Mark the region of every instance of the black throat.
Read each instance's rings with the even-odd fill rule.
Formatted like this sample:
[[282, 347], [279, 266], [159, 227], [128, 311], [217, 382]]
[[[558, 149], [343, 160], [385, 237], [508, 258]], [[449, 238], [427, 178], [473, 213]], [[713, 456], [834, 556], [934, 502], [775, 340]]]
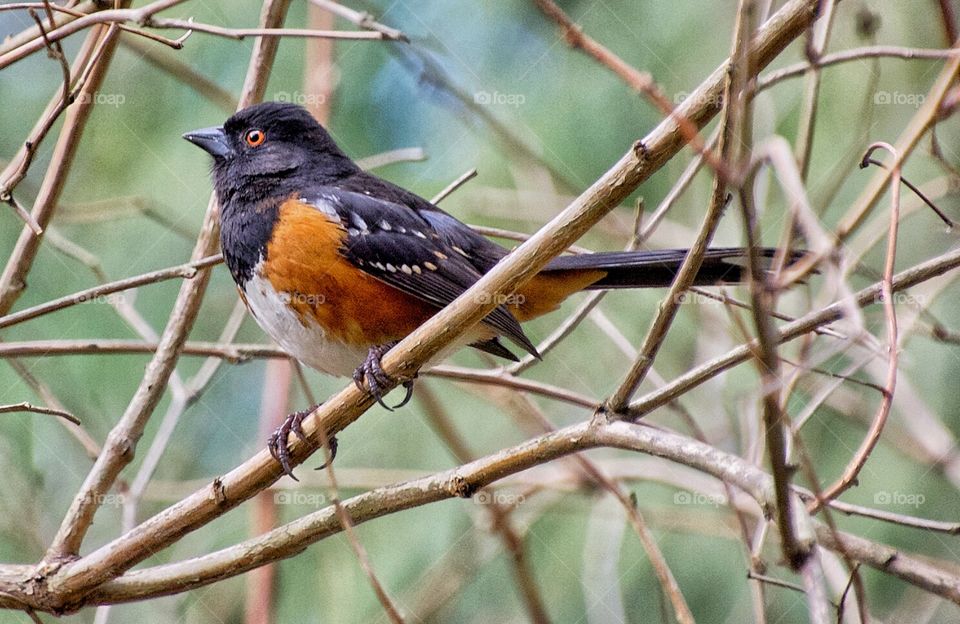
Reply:
[[262, 257], [266, 257], [266, 249], [271, 237], [274, 226], [278, 218], [280, 205], [283, 201], [279, 196], [250, 203], [238, 199], [228, 200], [221, 205], [221, 224], [220, 241], [225, 262], [235, 282], [242, 290], [247, 282], [253, 275], [254, 269]]

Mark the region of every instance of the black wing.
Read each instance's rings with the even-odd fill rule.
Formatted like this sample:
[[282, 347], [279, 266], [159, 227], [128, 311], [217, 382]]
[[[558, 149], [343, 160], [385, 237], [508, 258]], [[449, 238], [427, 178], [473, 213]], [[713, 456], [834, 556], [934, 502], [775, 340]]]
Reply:
[[[341, 252], [351, 263], [370, 275], [421, 300], [441, 308], [447, 305], [480, 279], [482, 273], [471, 263], [466, 250], [447, 243], [429, 221], [407, 206], [364, 194], [327, 186], [301, 198], [308, 203], [332, 207], [336, 211], [348, 234]], [[493, 310], [483, 321], [530, 353], [539, 357], [535, 347], [525, 335], [519, 323], [506, 307], [501, 305]], [[474, 345], [488, 351], [497, 346], [499, 356], [505, 350], [500, 344]]]
[[508, 250], [479, 234], [449, 214], [420, 196], [379, 177], [365, 172], [359, 172], [337, 182], [337, 188], [343, 190], [374, 197], [399, 206], [414, 213], [418, 217], [428, 222], [443, 243], [464, 256], [481, 273], [485, 273], [508, 253]]

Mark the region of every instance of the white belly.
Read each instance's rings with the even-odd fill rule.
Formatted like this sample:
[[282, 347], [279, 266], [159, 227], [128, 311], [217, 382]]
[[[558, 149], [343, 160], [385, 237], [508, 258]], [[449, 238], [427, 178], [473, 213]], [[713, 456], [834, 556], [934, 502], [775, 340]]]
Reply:
[[244, 293], [248, 306], [261, 328], [289, 354], [304, 364], [327, 374], [335, 376], [350, 376], [363, 361], [367, 354], [367, 347], [354, 347], [329, 337], [321, 326], [312, 319], [302, 320], [287, 304], [289, 293], [278, 293], [267, 280], [259, 276], [259, 265], [254, 271], [254, 276], [245, 284]]

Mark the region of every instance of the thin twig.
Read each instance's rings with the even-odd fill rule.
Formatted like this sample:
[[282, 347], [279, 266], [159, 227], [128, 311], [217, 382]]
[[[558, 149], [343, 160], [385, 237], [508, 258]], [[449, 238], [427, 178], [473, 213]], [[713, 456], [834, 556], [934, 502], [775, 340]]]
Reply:
[[404, 162], [418, 162], [426, 160], [427, 157], [425, 151], [419, 147], [412, 147], [408, 148], [401, 148], [359, 159], [356, 162], [360, 168], [368, 170], [377, 169], [392, 164]]
[[[40, 39], [39, 29], [35, 26], [27, 28], [16, 34], [6, 37], [0, 45], [0, 56], [8, 52], [21, 46], [30, 41]], [[84, 1], [74, 4], [73, 9], [80, 14], [85, 15], [95, 11], [107, 8], [98, 4], [92, 0], [84, 0]], [[74, 17], [55, 9], [55, 22], [57, 27], [61, 26], [68, 21], [73, 21]], [[0, 5], [0, 10], [3, 10], [14, 3]], [[38, 5], [41, 3], [31, 1], [30, 5]], [[39, 8], [39, 6], [34, 6], [34, 8]]]
[[[59, 42], [51, 42], [41, 20], [32, 8], [28, 12], [33, 20], [48, 51], [48, 56], [59, 63], [62, 74], [62, 90], [59, 103], [38, 123], [38, 128], [24, 144], [16, 164], [12, 163], [4, 172], [0, 181], [0, 198], [14, 208], [16, 213], [31, 229], [39, 237], [43, 232], [43, 226], [17, 202], [12, 194], [15, 187], [25, 176], [34, 156], [37, 147], [59, 116], [73, 101], [71, 93], [71, 69]], [[55, 26], [55, 21], [48, 2], [44, 2], [43, 6], [47, 13], [51, 26]]]
[[438, 204], [451, 194], [477, 175], [477, 169], [470, 169], [453, 181], [433, 197], [430, 201], [434, 204]]
[[[73, 17], [82, 17], [89, 14], [90, 12], [59, 5], [51, 5], [47, 2], [19, 2], [0, 6], [0, 11], [23, 9], [30, 11], [42, 8], [55, 11]], [[117, 23], [118, 27], [125, 32], [137, 35], [155, 42], [159, 42], [172, 48], [178, 50], [182, 49], [185, 37], [177, 40], [169, 39], [132, 26]], [[61, 24], [54, 24], [55, 27]]]
[[830, 500], [829, 507], [848, 515], [868, 518], [906, 527], [952, 535], [960, 535], [960, 523], [939, 521], [905, 515], [853, 504], [837, 500]]
[[[49, 386], [37, 378], [26, 364], [16, 359], [8, 359], [7, 362], [16, 374], [37, 396], [46, 406], [50, 407], [69, 413], [65, 406], [53, 393]], [[82, 425], [76, 425], [58, 418], [57, 422], [61, 423], [66, 429], [81, 445], [88, 459], [94, 462], [101, 450], [100, 445]]]
[[[825, 489], [822, 500], [833, 500], [854, 484], [858, 475], [878, 442], [891, 409], [898, 376], [899, 347], [898, 328], [895, 304], [893, 297], [893, 283], [896, 254], [897, 237], [900, 224], [900, 165], [902, 161], [895, 148], [888, 143], [878, 142], [870, 147], [864, 157], [865, 162], [876, 149], [883, 149], [891, 153], [895, 161], [890, 179], [891, 189], [891, 197], [890, 220], [883, 277], [881, 281], [881, 296], [886, 322], [887, 340], [889, 352], [887, 373], [881, 401], [866, 437], [839, 479]], [[819, 507], [823, 502], [818, 500], [812, 509]]]
[[402, 32], [398, 30], [384, 25], [376, 21], [369, 13], [356, 11], [341, 4], [328, 0], [310, 0], [312, 4], [336, 15], [362, 28], [379, 32], [387, 39], [402, 41], [409, 43], [408, 37]]
[[[98, 24], [125, 24], [132, 23], [155, 28], [172, 28], [184, 30], [188, 34], [193, 31], [206, 33], [234, 39], [242, 39], [246, 37], [258, 37], [272, 39], [280, 37], [314, 37], [355, 40], [384, 40], [388, 38], [382, 33], [375, 31], [348, 32], [344, 31], [318, 31], [307, 29], [286, 29], [278, 27], [246, 28], [228, 28], [181, 19], [155, 17], [157, 13], [183, 2], [185, 0], [157, 0], [135, 9], [118, 8], [99, 11], [85, 15], [56, 28], [48, 33], [48, 40], [53, 43], [82, 30]], [[44, 41], [34, 39], [0, 56], [0, 70], [36, 52], [44, 46]]]
[[[605, 402], [605, 409], [615, 414], [624, 409], [652, 367], [655, 359], [677, 315], [683, 300], [683, 295], [694, 283], [705, 254], [728, 201], [726, 176], [721, 175], [716, 168], [710, 202], [698, 231], [697, 237], [683, 261], [668, 291], [662, 301], [633, 363], [616, 390]], [[738, 151], [733, 150], [736, 122], [729, 103], [723, 110], [717, 143], [717, 147], [724, 170], [729, 170]], [[724, 87], [724, 101], [729, 102], [738, 96], [733, 92], [737, 88], [731, 79]]]
[[193, 279], [199, 270], [210, 267], [222, 262], [222, 256], [217, 254], [196, 261], [127, 278], [89, 288], [15, 313], [0, 317], [0, 329], [4, 328], [79, 304], [92, 302], [111, 294], [175, 278]]
[[763, 91], [784, 80], [805, 74], [813, 68], [823, 68], [838, 64], [870, 58], [892, 58], [910, 60], [941, 60], [955, 58], [960, 54], [960, 50], [954, 49], [932, 49], [910, 48], [894, 46], [868, 46], [870, 47], [856, 48], [821, 56], [814, 62], [808, 61], [787, 66], [773, 71], [759, 79], [755, 88], [756, 92]]
[[[804, 531], [803, 515], [805, 511], [802, 506], [798, 509], [790, 488], [793, 472], [787, 454], [786, 433], [789, 428], [789, 420], [781, 404], [780, 362], [774, 324], [771, 313], [775, 309], [778, 292], [774, 286], [776, 278], [767, 271], [760, 254], [760, 234], [754, 188], [756, 167], [749, 167], [739, 194], [747, 251], [749, 284], [752, 318], [756, 334], [757, 350], [755, 360], [760, 378], [763, 432], [773, 480], [776, 500], [775, 519], [780, 535], [781, 552], [792, 569], [798, 571], [805, 568], [813, 552], [812, 535]], [[752, 35], [755, 4], [749, 0], [741, 0], [738, 12], [739, 17], [735, 40], [734, 53], [741, 61], [731, 80], [742, 90], [732, 92], [729, 106], [739, 109], [737, 116], [743, 125], [737, 127], [735, 156], [739, 162], [749, 162], [753, 149], [750, 122], [752, 103], [743, 93], [747, 83], [746, 70], [749, 63], [747, 43]]]
[[50, 407], [36, 406], [26, 402], [22, 402], [16, 404], [0, 405], [0, 414], [10, 413], [25, 412], [56, 416], [76, 425], [80, 425], [81, 421], [75, 416], [64, 410]]
[[317, 38], [347, 40], [387, 40], [391, 38], [379, 31], [352, 31], [320, 30], [293, 28], [230, 28], [197, 22], [191, 19], [185, 20], [181, 19], [152, 17], [145, 22], [147, 26], [155, 28], [169, 28], [180, 29], [190, 32], [200, 32], [238, 40], [250, 37], [275, 38], [282, 37], [305, 38]]
[[[926, 195], [922, 190], [901, 175], [899, 180], [906, 186], [941, 219], [948, 228], [952, 228], [957, 225], [931, 200]], [[861, 168], [866, 168], [867, 165], [874, 165], [883, 168], [887, 168], [882, 162], [866, 155], [861, 162]]]
[[333, 505], [339, 523], [360, 565], [368, 579], [385, 613], [393, 624], [403, 624], [404, 619], [377, 576], [367, 553], [356, 534], [350, 512], [340, 501], [337, 484], [333, 467], [333, 457], [328, 440], [323, 446], [326, 457], [325, 463], [333, 499]]

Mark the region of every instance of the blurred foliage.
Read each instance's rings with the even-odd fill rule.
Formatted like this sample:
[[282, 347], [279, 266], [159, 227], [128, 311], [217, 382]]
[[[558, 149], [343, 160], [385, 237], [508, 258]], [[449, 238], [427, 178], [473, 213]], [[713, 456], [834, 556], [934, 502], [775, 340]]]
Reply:
[[[411, 36], [412, 44], [360, 41], [337, 42], [332, 132], [346, 151], [357, 158], [403, 147], [421, 146], [428, 160], [387, 166], [378, 173], [428, 198], [473, 166], [480, 175], [444, 202], [443, 207], [465, 221], [532, 232], [613, 164], [661, 116], [608, 71], [566, 45], [555, 28], [527, 1], [418, 3], [385, 1], [352, 4]], [[111, 280], [186, 261], [193, 242], [128, 207], [146, 204], [183, 232], [196, 233], [209, 198], [208, 157], [179, 138], [187, 130], [220, 123], [227, 113], [128, 49], [120, 48], [101, 93], [115, 98], [96, 107], [53, 225], [60, 234], [96, 254]], [[668, 608], [645, 555], [618, 508], [596, 492], [534, 494], [513, 513], [550, 614], [557, 622], [614, 622], [621, 611], [629, 622], [669, 621]], [[485, 622], [526, 621], [510, 562], [482, 509], [471, 501], [447, 501], [357, 527], [381, 580], [403, 609], [416, 612], [418, 604], [403, 602], [432, 591], [417, 584], [439, 566], [449, 566], [454, 595], [428, 621]], [[941, 66], [934, 61], [864, 60], [825, 69], [808, 189], [829, 228], [846, 209], [871, 174], [855, 167], [867, 142], [894, 140], [917, 109], [910, 104], [875, 105], [877, 93], [923, 95]], [[584, 0], [560, 3], [583, 28], [633, 66], [649, 72], [672, 100], [691, 90], [729, 54], [735, 2]], [[79, 446], [52, 418], [21, 414], [0, 416], [0, 470], [5, 476], [0, 505], [0, 561], [29, 563], [38, 560], [91, 464]], [[745, 553], [731, 516], [722, 508], [678, 509], [672, 488], [640, 480], [630, 484], [699, 622], [741, 622], [753, 619]], [[204, 480], [228, 470], [264, 446], [257, 425], [264, 364], [224, 365], [201, 400], [187, 410], [155, 477], [165, 483]], [[369, 622], [386, 620], [345, 539], [337, 535], [278, 565], [276, 622]], [[99, 441], [122, 414], [140, 379], [147, 356], [83, 356], [23, 360]], [[393, 414], [376, 407], [341, 435], [337, 468], [432, 472], [456, 465], [416, 402]], [[896, 446], [882, 443], [846, 501], [872, 504], [878, 491], [922, 494], [923, 504], [889, 509], [936, 519], [957, 520], [957, 489], [935, 468], [920, 463]], [[630, 361], [588, 321], [529, 376], [600, 398], [613, 390]], [[871, 10], [880, 17], [875, 43], [942, 47], [944, 37], [931, 0], [900, 3], [851, 0], [841, 3], [829, 47], [833, 51], [872, 43], [856, 33], [857, 13]], [[901, 382], [956, 436], [960, 431], [960, 351], [919, 335], [908, 340], [901, 361]], [[0, 157], [11, 157], [60, 83], [59, 67], [41, 53], [0, 72]], [[720, 448], [736, 452], [748, 419], [757, 419], [757, 375], [744, 365], [684, 397], [683, 404]], [[822, 407], [802, 432], [823, 482], [838, 474], [860, 440], [879, 397], [868, 389], [849, 387], [845, 410]], [[110, 621], [242, 622], [245, 579], [241, 576], [188, 594], [114, 608]], [[685, 306], [656, 364], [667, 379], [732, 346], [737, 332], [719, 306]], [[510, 416], [476, 389], [424, 379], [436, 391], [475, 454], [490, 453], [527, 437]], [[87, 304], [4, 330], [6, 340], [137, 337], [107, 305]], [[197, 33], [179, 53], [161, 49], [234, 94], [239, 92], [253, 40], [235, 41]], [[16, 310], [94, 285], [90, 269], [45, 244]], [[580, 242], [595, 249], [618, 249], [630, 240], [635, 199], [655, 207], [691, 157], [686, 152], [653, 177], [640, 192]], [[249, 504], [148, 559], [146, 565], [179, 560], [233, 544], [249, 535]], [[958, 561], [956, 538], [839, 516], [840, 527], [912, 551]], [[757, 98], [756, 137], [796, 136], [803, 82], [794, 78]], [[690, 240], [709, 196], [710, 177], [702, 173], [649, 245], [680, 246]], [[957, 241], [927, 212], [905, 223], [899, 267], [942, 253]], [[659, 292], [610, 295], [600, 307], [634, 345], [645, 335]], [[190, 339], [215, 341], [237, 297], [225, 270], [219, 266]], [[283, 40], [267, 91], [269, 99], [302, 99], [304, 40]], [[260, 3], [192, 2], [169, 13], [234, 28], [256, 25]], [[135, 305], [158, 332], [163, 328], [179, 285], [174, 280], [139, 290]], [[867, 595], [879, 615], [916, 596], [916, 590], [866, 569]], [[769, 622], [806, 622], [806, 605], [798, 592], [768, 588]], [[765, 243], [774, 245], [784, 217], [784, 201], [770, 179], [763, 179]], [[85, 553], [117, 535], [121, 510], [108, 506], [100, 511], [85, 544]], [[0, 403], [39, 400], [6, 364], [0, 368]], [[928, 308], [949, 327], [960, 327], [960, 292], [951, 287]], [[27, 204], [41, 181], [56, 135], [50, 135], [17, 195]], [[907, 166], [906, 175], [919, 184], [945, 174], [923, 149]], [[556, 426], [582, 420], [586, 411], [534, 397]], [[0, 212], [0, 250], [11, 250], [21, 225], [9, 210]], [[742, 224], [732, 209], [716, 238], [717, 245], [740, 244]], [[13, 34], [33, 24], [22, 11], [0, 12], [0, 35]], [[955, 119], [937, 129], [948, 159], [957, 166]], [[914, 401], [906, 399], [894, 408], [890, 432], [908, 429]], [[499, 137], [484, 115], [495, 119], [538, 158], [527, 158]], [[307, 373], [314, 393], [322, 398], [346, 383]], [[117, 213], [107, 221], [85, 222], [76, 217], [105, 207], [91, 202], [108, 202]], [[558, 314], [531, 325], [532, 338], [544, 338], [562, 316]], [[675, 414], [661, 409], [650, 420], [687, 432]], [[297, 504], [280, 507], [281, 520], [291, 520], [316, 508]], [[264, 341], [261, 330], [248, 319], [237, 341]], [[801, 38], [773, 66], [803, 61]], [[631, 454], [602, 449], [588, 454], [593, 459], [630, 461]], [[295, 0], [286, 24], [305, 24], [305, 2]], [[141, 520], [173, 501], [156, 499], [141, 506]], [[957, 218], [957, 195], [951, 192], [937, 203]], [[185, 357], [178, 368], [185, 377], [196, 371], [201, 360]], [[882, 315], [867, 311], [868, 327], [882, 335]], [[839, 372], [850, 362], [840, 355], [822, 366]], [[155, 416], [139, 446], [146, 449], [160, 420]], [[92, 608], [62, 621], [93, 622]], [[882, 266], [882, 249], [865, 258], [875, 271]], [[484, 114], [452, 96], [447, 81]], [[0, 622], [28, 621], [24, 615], [0, 613]], [[478, 365], [477, 355], [460, 354], [455, 361]], [[142, 449], [124, 475], [132, 475], [144, 457]], [[69, 56], [80, 43], [76, 35], [64, 43]], [[812, 393], [799, 393], [794, 406], [798, 412]], [[956, 616], [943, 606], [931, 622]], [[790, 572], [776, 566], [771, 573], [794, 581]], [[694, 518], [676, 523], [680, 511]], [[293, 406], [307, 403], [295, 392]]]

